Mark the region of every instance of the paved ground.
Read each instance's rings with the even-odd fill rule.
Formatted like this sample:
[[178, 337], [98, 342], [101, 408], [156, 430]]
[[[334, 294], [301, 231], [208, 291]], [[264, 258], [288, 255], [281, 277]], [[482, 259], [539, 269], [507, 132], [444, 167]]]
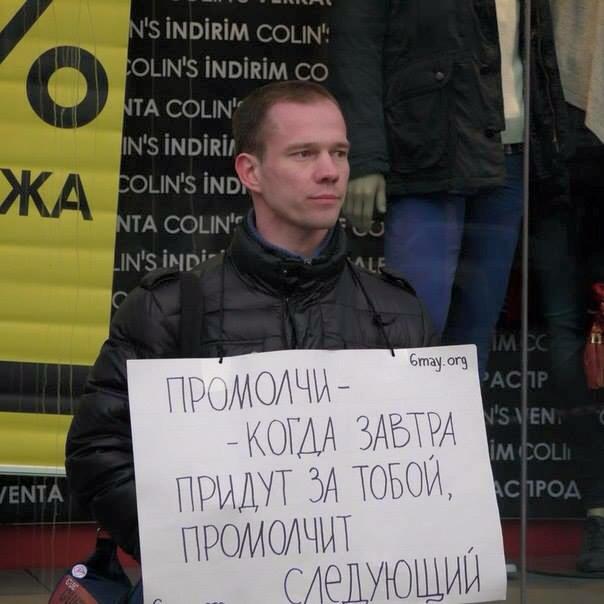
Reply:
[[[529, 577], [529, 588], [527, 602], [531, 604], [602, 604], [604, 600], [604, 579], [588, 579], [571, 577], [549, 576], [531, 573]], [[62, 571], [53, 571], [38, 569], [28, 570], [0, 571], [0, 604], [47, 604], [50, 591]], [[508, 582], [508, 594], [505, 604], [520, 604], [520, 587], [518, 578], [511, 577]]]

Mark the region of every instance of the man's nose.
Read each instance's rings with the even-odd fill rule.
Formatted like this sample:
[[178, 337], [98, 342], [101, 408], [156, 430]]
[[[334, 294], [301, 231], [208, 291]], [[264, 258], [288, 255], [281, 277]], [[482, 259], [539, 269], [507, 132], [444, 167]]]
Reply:
[[319, 153], [315, 167], [315, 174], [318, 181], [329, 181], [334, 182], [338, 180], [340, 176], [340, 171], [336, 161], [330, 152]]

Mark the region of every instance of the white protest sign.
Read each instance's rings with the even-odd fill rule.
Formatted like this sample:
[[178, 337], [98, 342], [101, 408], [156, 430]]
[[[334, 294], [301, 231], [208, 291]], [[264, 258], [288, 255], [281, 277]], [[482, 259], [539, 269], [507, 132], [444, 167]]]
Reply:
[[489, 460], [474, 346], [455, 346], [391, 351], [385, 350], [283, 351], [216, 359], [127, 361], [145, 601], [154, 604], [358, 604], [396, 602], [484, 602], [505, 599], [506, 576], [501, 531]]

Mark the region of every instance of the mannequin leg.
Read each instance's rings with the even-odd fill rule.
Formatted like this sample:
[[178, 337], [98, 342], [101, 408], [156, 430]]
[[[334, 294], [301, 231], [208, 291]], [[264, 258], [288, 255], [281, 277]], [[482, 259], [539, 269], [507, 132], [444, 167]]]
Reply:
[[419, 298], [425, 306], [437, 333], [442, 333], [447, 317], [460, 250], [465, 211], [465, 200], [464, 196], [440, 193], [436, 194], [405, 196], [389, 199], [385, 225], [385, 256], [386, 266], [399, 272], [415, 289]]
[[503, 186], [478, 193], [468, 198], [466, 204], [466, 215], [460, 256], [450, 310], [443, 336], [443, 343], [448, 344], [474, 343], [477, 347], [480, 376], [486, 370], [492, 334], [497, 322], [505, 297], [510, 272], [518, 240], [522, 208], [522, 154], [506, 155], [507, 178]]

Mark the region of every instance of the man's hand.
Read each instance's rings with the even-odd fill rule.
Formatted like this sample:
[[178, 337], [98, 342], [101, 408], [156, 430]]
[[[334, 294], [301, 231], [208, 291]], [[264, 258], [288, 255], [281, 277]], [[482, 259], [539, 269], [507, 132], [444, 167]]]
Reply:
[[368, 230], [371, 228], [374, 209], [377, 208], [378, 212], [384, 213], [386, 210], [386, 192], [385, 179], [382, 174], [371, 174], [353, 179], [349, 182], [343, 210], [344, 214], [357, 229], [362, 230]]

